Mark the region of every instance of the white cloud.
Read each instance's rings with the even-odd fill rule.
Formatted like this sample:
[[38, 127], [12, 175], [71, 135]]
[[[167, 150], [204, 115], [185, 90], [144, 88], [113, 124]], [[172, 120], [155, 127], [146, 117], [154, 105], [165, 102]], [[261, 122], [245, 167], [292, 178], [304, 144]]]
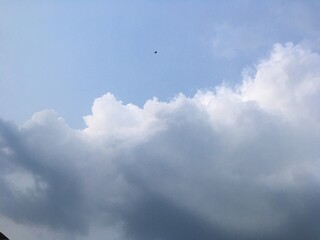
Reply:
[[285, 46], [276, 44], [272, 53], [269, 59], [264, 61], [257, 66], [257, 72], [253, 78], [248, 77], [241, 90], [244, 101], [254, 101], [258, 103], [260, 107], [267, 111], [277, 112], [288, 118], [307, 118], [305, 119], [317, 118], [313, 120], [319, 120], [319, 111], [315, 104], [319, 103], [320, 97], [319, 93], [320, 85], [320, 69], [317, 67], [320, 63], [320, 58], [319, 54], [310, 52], [310, 50], [304, 49], [298, 45], [294, 47], [290, 42]]
[[158, 109], [162, 104], [155, 99], [147, 101], [143, 110], [136, 105], [130, 104], [124, 105], [122, 102], [117, 100], [111, 93], [108, 93], [103, 96], [95, 100], [92, 109], [92, 114], [84, 117], [87, 127], [84, 131], [85, 134], [92, 137], [100, 137], [104, 139], [125, 141], [130, 140], [136, 141], [139, 139], [143, 139], [154, 132], [161, 128], [159, 125], [157, 114]]
[[[320, 169], [319, 133], [320, 55], [301, 46], [288, 43], [284, 45], [276, 44], [269, 57], [256, 65], [254, 74], [246, 75], [242, 83], [234, 88], [220, 86], [214, 91], [199, 91], [192, 99], [180, 94], [169, 102], [161, 102], [156, 99], [148, 100], [142, 108], [131, 104], [124, 104], [109, 93], [95, 100], [92, 109], [92, 114], [84, 117], [87, 127], [81, 131], [69, 128], [62, 118], [53, 111], [37, 112], [30, 121], [19, 127], [4, 121], [0, 121], [0, 158], [2, 162], [0, 173], [0, 187], [2, 194], [0, 205], [0, 220], [8, 225], [7, 229], [14, 239], [22, 239], [23, 234], [14, 234], [13, 225], [29, 233], [25, 226], [31, 226], [50, 235], [56, 232], [60, 239], [99, 239], [107, 234], [115, 239], [240, 239], [255, 239], [257, 235], [265, 239], [301, 239], [306, 236], [312, 239], [319, 237], [317, 210], [320, 206], [318, 202], [320, 178], [318, 173]], [[30, 195], [30, 189], [39, 193]]]

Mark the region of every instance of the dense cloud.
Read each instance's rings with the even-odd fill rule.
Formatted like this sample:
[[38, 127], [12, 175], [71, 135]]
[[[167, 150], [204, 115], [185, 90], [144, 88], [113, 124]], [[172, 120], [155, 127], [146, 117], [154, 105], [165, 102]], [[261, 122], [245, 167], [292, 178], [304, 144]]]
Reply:
[[[320, 152], [319, 148], [320, 136], [320, 55], [298, 45], [288, 44], [276, 44], [269, 57], [258, 63], [255, 68], [244, 72], [243, 81], [240, 85], [233, 87], [222, 85], [211, 91], [199, 91], [192, 99], [180, 94], [169, 102], [161, 102], [156, 99], [148, 100], [142, 108], [131, 104], [124, 104], [109, 93], [95, 100], [91, 115], [84, 117], [87, 127], [81, 130], [71, 129], [57, 113], [51, 110], [37, 113], [21, 127], [2, 120], [0, 124], [0, 157], [1, 161], [0, 178], [1, 199], [0, 204], [0, 224], [18, 228], [33, 227], [33, 232], [60, 233], [59, 239], [99, 239], [108, 235], [110, 239], [146, 240], [159, 239], [169, 240], [186, 239], [208, 240], [213, 239], [229, 240], [260, 239], [270, 240], [287, 239], [315, 239], [320, 237], [318, 213], [320, 209], [319, 199], [320, 195]], [[16, 234], [16, 239], [22, 239], [22, 235]]]

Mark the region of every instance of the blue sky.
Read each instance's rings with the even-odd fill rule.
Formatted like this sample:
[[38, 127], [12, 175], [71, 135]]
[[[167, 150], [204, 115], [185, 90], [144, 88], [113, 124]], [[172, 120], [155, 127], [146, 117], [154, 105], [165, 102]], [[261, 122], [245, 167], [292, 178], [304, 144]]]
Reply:
[[[211, 89], [222, 82], [234, 84], [241, 81], [241, 73], [245, 67], [251, 66], [256, 61], [266, 56], [275, 43], [314, 41], [318, 44], [319, 34], [319, 3], [315, 1], [242, 1], [62, 1], [9, 1], [3, 0], [0, 4], [0, 21], [1, 41], [0, 45], [1, 87], [0, 115], [5, 119], [22, 123], [31, 117], [33, 113], [45, 109], [53, 109], [59, 112], [72, 127], [84, 127], [82, 117], [90, 112], [90, 108], [94, 99], [106, 93], [110, 92], [126, 103], [133, 103], [141, 106], [150, 98], [155, 97], [167, 101], [181, 92], [191, 97], [199, 89]], [[158, 50], [158, 54], [154, 55], [153, 50]]]
[[320, 47], [320, 1], [280, 0], [245, 0], [213, 1], [202, 0], [122, 1], [74, 0], [38, 1], [0, 0], [0, 231], [15, 240], [53, 239], [68, 240], [181, 240], [290, 240], [320, 239], [319, 221], [320, 173]]

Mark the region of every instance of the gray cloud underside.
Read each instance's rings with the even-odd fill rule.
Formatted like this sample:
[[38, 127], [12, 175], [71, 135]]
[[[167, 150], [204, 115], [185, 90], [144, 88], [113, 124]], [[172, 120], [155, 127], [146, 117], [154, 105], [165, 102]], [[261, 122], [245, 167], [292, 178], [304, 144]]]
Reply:
[[160, 102], [156, 99], [148, 100], [142, 109], [130, 103], [125, 105], [109, 93], [95, 100], [91, 115], [84, 117], [87, 127], [81, 130], [71, 129], [55, 111], [44, 111], [35, 114], [31, 120], [20, 126], [0, 120], [0, 188], [1, 192], [0, 215], [16, 224], [61, 232], [66, 240], [71, 235], [76, 239], [97, 239], [105, 236], [95, 234], [93, 229], [107, 228], [116, 233], [119, 239], [145, 240], [208, 239], [234, 240], [255, 239], [269, 240], [288, 239], [316, 239], [320, 237], [318, 214], [320, 210], [319, 165], [320, 157], [319, 140], [320, 60], [320, 55], [300, 46], [277, 44], [268, 58], [257, 64], [252, 75], [245, 74], [242, 84], [233, 88], [226, 86], [217, 87], [215, 91], [199, 91], [192, 99], [180, 94], [169, 102]]

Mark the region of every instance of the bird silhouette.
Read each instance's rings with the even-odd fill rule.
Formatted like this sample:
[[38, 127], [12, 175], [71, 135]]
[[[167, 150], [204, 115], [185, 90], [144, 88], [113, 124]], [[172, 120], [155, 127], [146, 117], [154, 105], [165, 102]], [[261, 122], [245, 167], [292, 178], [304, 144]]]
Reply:
[[157, 51], [154, 51], [155, 54], [157, 54]]

